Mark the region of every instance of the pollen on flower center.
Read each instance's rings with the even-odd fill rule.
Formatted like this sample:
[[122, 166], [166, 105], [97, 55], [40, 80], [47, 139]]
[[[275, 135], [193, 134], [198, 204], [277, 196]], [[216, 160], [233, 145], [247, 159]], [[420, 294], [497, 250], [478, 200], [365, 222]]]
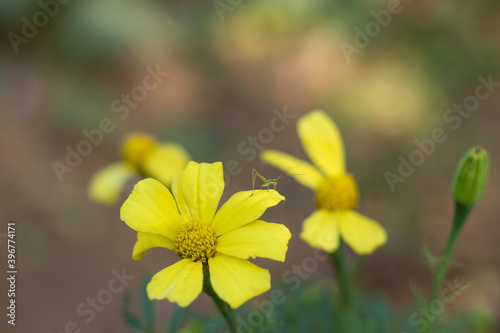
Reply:
[[348, 210], [353, 209], [358, 205], [359, 194], [356, 182], [350, 174], [341, 174], [332, 176], [326, 179], [321, 183], [316, 192], [315, 198], [318, 205], [321, 208], [329, 210]]
[[210, 226], [197, 221], [193, 221], [185, 224], [178, 233], [175, 239], [175, 251], [179, 257], [186, 259], [190, 259], [193, 261], [201, 261], [202, 263], [206, 263], [208, 259], [214, 256], [216, 251], [215, 249], [216, 237]]

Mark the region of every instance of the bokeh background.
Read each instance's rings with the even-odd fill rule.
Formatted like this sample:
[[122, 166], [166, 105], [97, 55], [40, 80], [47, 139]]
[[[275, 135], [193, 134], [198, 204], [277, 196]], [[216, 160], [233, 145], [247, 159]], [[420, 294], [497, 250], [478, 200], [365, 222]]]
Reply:
[[[485, 195], [473, 212], [457, 243], [450, 279], [469, 283], [469, 289], [447, 308], [447, 314], [473, 309], [485, 312], [498, 323], [500, 316], [500, 230], [499, 121], [500, 93], [494, 92], [454, 130], [442, 117], [448, 109], [476, 91], [479, 75], [500, 82], [500, 4], [494, 0], [468, 1], [402, 1], [402, 12], [391, 16], [391, 22], [347, 61], [340, 47], [343, 42], [354, 45], [355, 30], [374, 20], [371, 12], [387, 9], [387, 1], [282, 1], [247, 0], [237, 4], [222, 0], [214, 4], [229, 6], [220, 14], [212, 2], [198, 3], [179, 1], [73, 1], [58, 5], [58, 12], [31, 38], [13, 48], [9, 32], [22, 36], [23, 16], [31, 22], [42, 7], [35, 0], [1, 1], [0, 7], [0, 193], [2, 271], [6, 264], [5, 239], [7, 221], [17, 220], [18, 273], [18, 326], [8, 328], [2, 313], [1, 332], [63, 332], [67, 322], [75, 321], [84, 332], [129, 332], [119, 314], [123, 293], [118, 294], [89, 324], [76, 314], [77, 306], [106, 287], [116, 268], [136, 277], [126, 289], [136, 293], [143, 275], [160, 270], [176, 260], [173, 253], [154, 248], [143, 261], [135, 262], [130, 257], [136, 234], [119, 220], [119, 204], [109, 207], [89, 201], [86, 190], [91, 177], [99, 168], [120, 159], [121, 138], [131, 131], [147, 131], [162, 140], [171, 140], [183, 144], [197, 162], [236, 160], [243, 170], [228, 181], [223, 201], [236, 191], [250, 189], [252, 167], [271, 179], [281, 172], [238, 152], [238, 146], [268, 126], [274, 109], [283, 110], [298, 117], [315, 108], [326, 110], [337, 123], [345, 141], [348, 168], [358, 180], [362, 196], [359, 211], [380, 221], [389, 233], [389, 243], [369, 257], [361, 276], [371, 292], [384, 293], [392, 303], [403, 310], [411, 304], [410, 279], [427, 291], [431, 280], [420, 249], [425, 242], [436, 254], [442, 251], [450, 226], [452, 207], [450, 188], [454, 168], [463, 152], [474, 144], [487, 148], [491, 158], [491, 175]], [[260, 261], [279, 282], [282, 273], [314, 253], [298, 236], [303, 219], [315, 208], [312, 193], [287, 177], [279, 182], [279, 189], [288, 201], [266, 213], [266, 220], [287, 224], [293, 234], [286, 263]], [[442, 128], [448, 137], [404, 183], [398, 183], [393, 193], [383, 175], [385, 171], [397, 172], [400, 155], [407, 158], [417, 147], [414, 141], [428, 138], [434, 128]], [[54, 161], [65, 163], [67, 145], [74, 148], [84, 138], [82, 131], [97, 128], [102, 118], [110, 118], [116, 127], [71, 173], [65, 173], [60, 183], [52, 167]], [[110, 109], [113, 101], [142, 83], [148, 66], [170, 73], [123, 121]], [[295, 118], [264, 147], [306, 157], [296, 133]], [[334, 276], [327, 262], [310, 276], [307, 283]], [[172, 307], [167, 301], [158, 302], [159, 327], [164, 327]], [[211, 301], [202, 295], [192, 307], [200, 312], [216, 313]], [[5, 278], [1, 279], [0, 305], [7, 305]]]

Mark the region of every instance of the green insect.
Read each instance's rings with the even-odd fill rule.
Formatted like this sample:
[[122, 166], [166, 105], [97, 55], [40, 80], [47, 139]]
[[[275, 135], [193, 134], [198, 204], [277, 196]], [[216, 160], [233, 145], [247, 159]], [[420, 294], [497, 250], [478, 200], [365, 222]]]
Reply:
[[[254, 168], [252, 171], [252, 192], [251, 197], [254, 193], [256, 177], [259, 177], [262, 181], [263, 182], [260, 188], [261, 189], [265, 188], [266, 186], [269, 191], [269, 186], [273, 185], [274, 189], [275, 190], [276, 190], [278, 182], [281, 179], [292, 175], [284, 173], [274, 179], [267, 179], [263, 176]], [[296, 175], [300, 175], [298, 174], [293, 174]]]

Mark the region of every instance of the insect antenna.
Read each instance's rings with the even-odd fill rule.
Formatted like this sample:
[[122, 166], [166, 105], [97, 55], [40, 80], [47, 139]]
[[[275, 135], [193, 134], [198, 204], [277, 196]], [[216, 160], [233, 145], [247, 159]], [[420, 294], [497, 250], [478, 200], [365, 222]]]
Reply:
[[283, 172], [283, 173], [279, 175], [276, 179], [276, 180], [280, 180], [280, 179], [292, 176], [302, 175], [306, 175], [304, 174], [288, 174], [287, 172]]

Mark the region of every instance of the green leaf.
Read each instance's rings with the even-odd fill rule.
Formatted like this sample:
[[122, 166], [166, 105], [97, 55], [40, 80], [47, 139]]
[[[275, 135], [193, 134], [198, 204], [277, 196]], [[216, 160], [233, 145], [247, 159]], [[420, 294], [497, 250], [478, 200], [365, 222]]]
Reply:
[[154, 332], [155, 322], [154, 301], [150, 300], [147, 294], [147, 290], [146, 289], [147, 285], [151, 279], [151, 275], [146, 275], [143, 279], [142, 286], [141, 284], [141, 289], [142, 307], [144, 316], [146, 323], [146, 325], [150, 332]]
[[122, 316], [125, 320], [130, 326], [139, 330], [147, 332], [147, 328], [138, 317], [134, 314], [130, 312], [131, 294], [127, 292], [123, 298], [122, 302], [121, 313]]
[[184, 307], [179, 307], [175, 302], [174, 304], [174, 308], [172, 311], [171, 317], [169, 321], [169, 324], [167, 328], [167, 332], [176, 332], [181, 329], [182, 324], [185, 318], [189, 308], [188, 307], [182, 308]]
[[[177, 332], [182, 333], [199, 333], [201, 332], [203, 328], [203, 324], [202, 322], [195, 319], [191, 319], [189, 322], [187, 327]], [[170, 332], [176, 332], [174, 331], [167, 331]]]
[[468, 284], [467, 283], [463, 283], [465, 284], [462, 284], [448, 293], [443, 297], [442, 301], [446, 301], [450, 299], [456, 295], [458, 296], [459, 295], [466, 289]]
[[484, 311], [478, 310], [474, 310], [466, 312], [454, 316], [450, 318], [445, 322], [441, 324], [438, 328], [440, 333], [468, 333], [472, 332], [477, 333], [488, 333], [493, 332], [493, 321]]
[[360, 257], [358, 258], [357, 258], [352, 267], [349, 278], [354, 279], [356, 278], [361, 271], [366, 265], [367, 261], [367, 258], [365, 257]]
[[411, 290], [413, 295], [419, 306], [426, 307], [427, 305], [424, 297], [421, 292], [413, 281], [410, 281], [409, 284]]
[[432, 253], [428, 246], [424, 244], [422, 248], [422, 251], [424, 255], [426, 261], [434, 278], [436, 271], [436, 269], [440, 260], [432, 254]]

